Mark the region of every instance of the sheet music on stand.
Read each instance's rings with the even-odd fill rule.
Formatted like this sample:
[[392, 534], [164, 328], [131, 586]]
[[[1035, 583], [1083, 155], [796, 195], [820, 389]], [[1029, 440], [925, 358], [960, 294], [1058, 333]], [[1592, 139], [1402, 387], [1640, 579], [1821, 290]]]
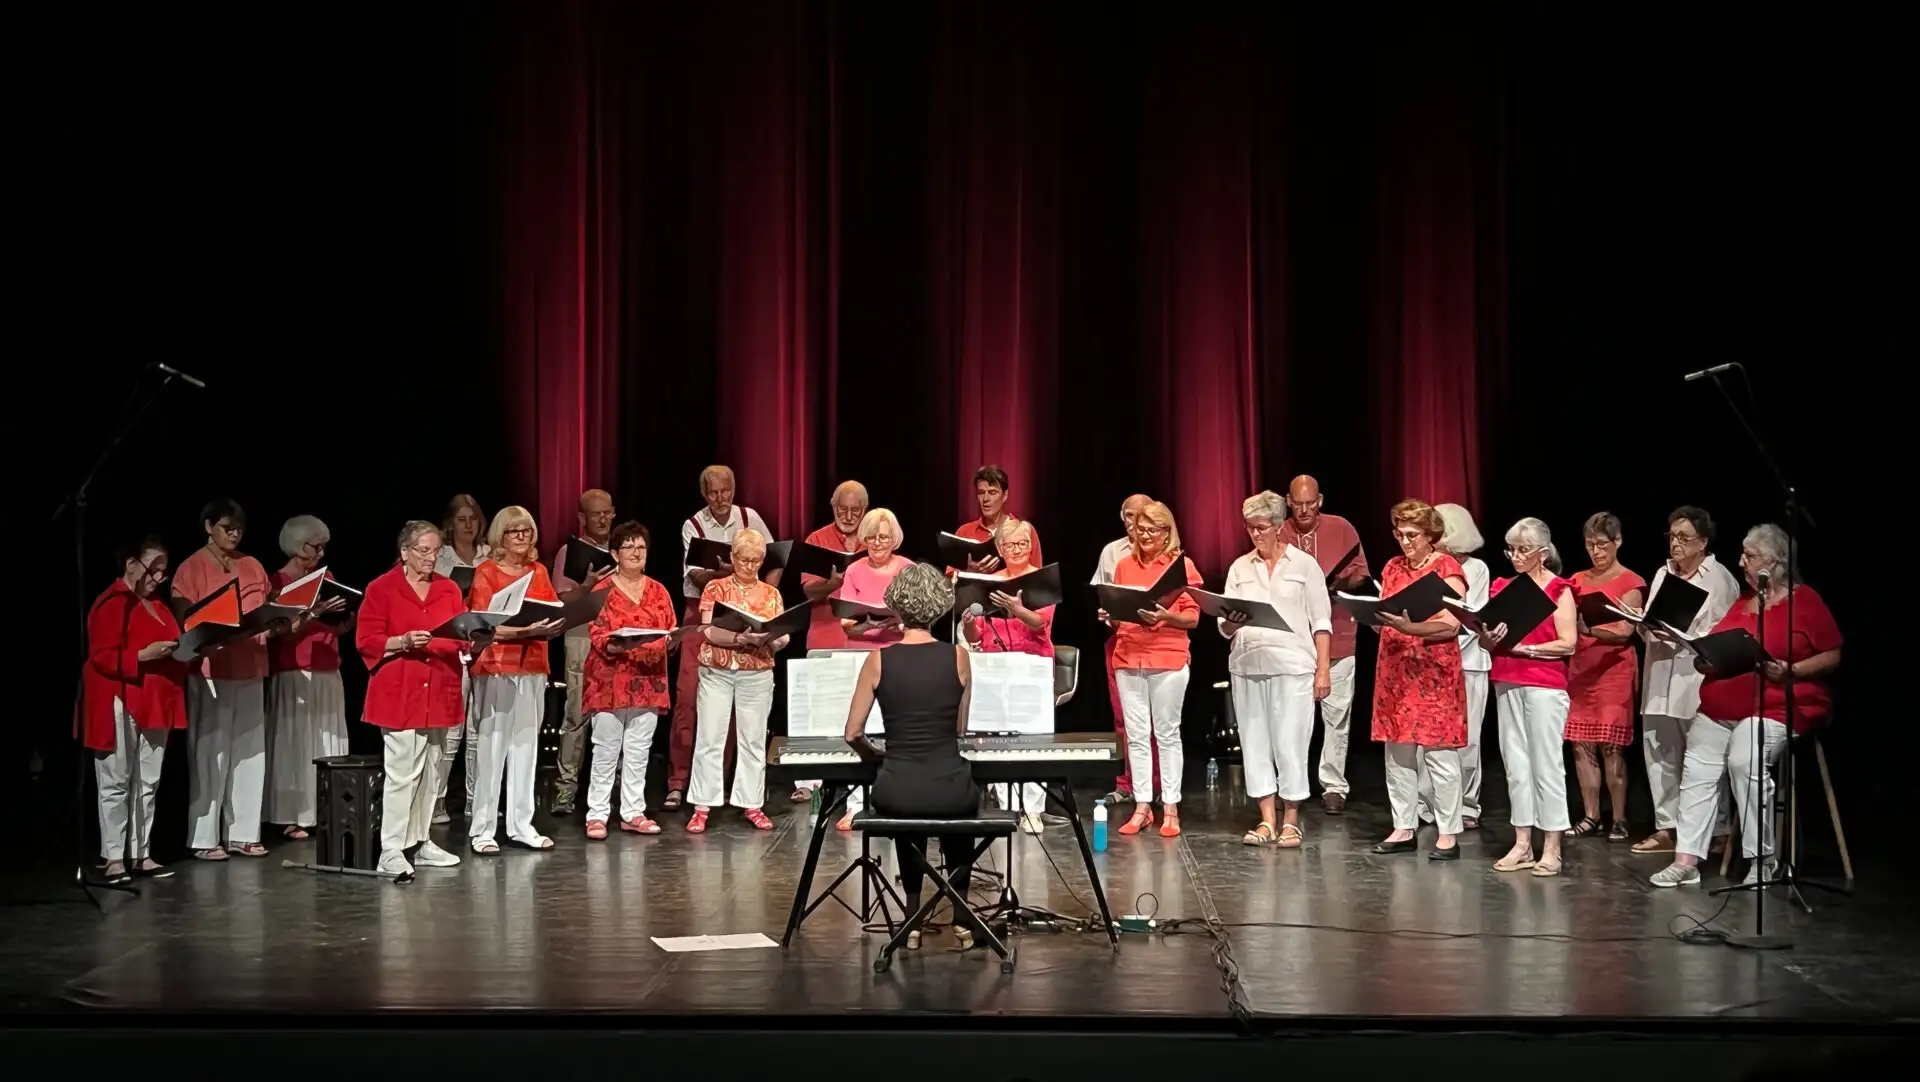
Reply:
[[[787, 662], [787, 733], [789, 737], [843, 737], [859, 673], [868, 655], [866, 651], [847, 651], [820, 656], [796, 659]], [[884, 735], [882, 716], [876, 701], [868, 716], [867, 732], [872, 735]]]
[[969, 657], [972, 685], [967, 731], [1031, 734], [1052, 734], [1055, 726], [1053, 674], [1052, 659], [1031, 654], [1004, 652], [986, 653], [974, 652]]

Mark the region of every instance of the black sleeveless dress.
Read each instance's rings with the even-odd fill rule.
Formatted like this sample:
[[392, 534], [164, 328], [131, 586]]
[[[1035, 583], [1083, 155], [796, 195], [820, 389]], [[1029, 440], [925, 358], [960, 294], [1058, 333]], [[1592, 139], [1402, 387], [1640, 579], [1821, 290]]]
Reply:
[[960, 756], [957, 740], [959, 709], [963, 690], [956, 672], [956, 645], [939, 642], [891, 645], [881, 654], [882, 676], [874, 694], [884, 719], [885, 756], [871, 791], [871, 804], [882, 814], [905, 817], [965, 816], [977, 813], [982, 795], [973, 781], [969, 764]]

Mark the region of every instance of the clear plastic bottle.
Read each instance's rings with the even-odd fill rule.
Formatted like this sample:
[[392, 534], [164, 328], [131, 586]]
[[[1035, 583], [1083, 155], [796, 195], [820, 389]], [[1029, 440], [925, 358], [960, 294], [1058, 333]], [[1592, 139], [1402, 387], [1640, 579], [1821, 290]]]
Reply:
[[1207, 790], [1217, 790], [1220, 771], [1218, 759], [1210, 757], [1207, 763], [1205, 778]]
[[1096, 799], [1093, 815], [1092, 848], [1095, 852], [1102, 852], [1107, 851], [1108, 817], [1106, 803], [1104, 799]]

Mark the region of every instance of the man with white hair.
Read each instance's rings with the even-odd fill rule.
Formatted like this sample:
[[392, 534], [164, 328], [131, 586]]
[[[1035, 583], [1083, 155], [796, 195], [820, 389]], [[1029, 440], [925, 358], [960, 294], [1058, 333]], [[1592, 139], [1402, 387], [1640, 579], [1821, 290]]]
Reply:
[[[864, 485], [854, 480], [845, 480], [835, 487], [830, 500], [831, 521], [807, 535], [803, 543], [842, 553], [855, 553], [863, 548], [858, 536], [859, 526], [869, 507], [869, 495]], [[848, 646], [846, 630], [829, 604], [818, 604], [812, 611], [806, 642], [808, 651], [843, 649]], [[804, 573], [801, 579], [804, 596], [810, 601], [825, 602], [840, 596], [844, 575], [837, 569], [829, 578]], [[818, 780], [798, 781], [789, 798], [795, 803], [806, 803], [819, 784]]]
[[[695, 537], [729, 544], [742, 529], [753, 529], [766, 538], [773, 537], [762, 518], [753, 509], [734, 505], [735, 475], [729, 467], [717, 464], [704, 468], [699, 477], [704, 506], [684, 523], [680, 532], [683, 550], [683, 591], [685, 602], [683, 627], [700, 624], [700, 598], [707, 584], [716, 578], [732, 574], [730, 566], [717, 570], [690, 566], [690, 546]], [[699, 677], [698, 639], [688, 639], [689, 646], [681, 646], [670, 730], [668, 788], [662, 809], [676, 812], [685, 806], [685, 795], [691, 771], [696, 730]], [[778, 585], [778, 570], [761, 577], [770, 585]], [[728, 739], [729, 758], [735, 741]]]
[[[1358, 533], [1347, 519], [1321, 512], [1323, 496], [1316, 478], [1302, 474], [1290, 483], [1287, 494], [1289, 516], [1281, 527], [1281, 540], [1315, 558], [1326, 576], [1329, 591], [1350, 590], [1370, 581], [1370, 573]], [[1357, 629], [1355, 618], [1344, 606], [1335, 605], [1331, 620], [1331, 691], [1319, 704], [1324, 737], [1317, 773], [1327, 814], [1343, 814], [1350, 788], [1345, 771], [1352, 703]]]
[[[556, 765], [557, 771], [556, 787], [551, 812], [555, 815], [571, 815], [575, 808], [579, 773], [588, 736], [580, 699], [585, 684], [584, 665], [591, 648], [590, 625], [581, 623], [563, 636], [566, 698]], [[608, 493], [597, 488], [581, 493], [577, 510], [577, 536], [602, 548], [607, 547], [615, 515], [614, 503]], [[595, 585], [603, 575], [590, 575], [586, 582], [575, 582], [565, 575], [568, 545], [563, 543], [555, 553], [552, 566], [552, 580], [557, 593], [564, 597], [574, 590]]]
[[[1134, 521], [1140, 510], [1154, 501], [1151, 496], [1137, 493], [1126, 497], [1120, 508], [1120, 518], [1123, 524], [1123, 536], [1107, 545], [1101, 553], [1091, 585], [1112, 584], [1117, 563], [1132, 552], [1131, 532]], [[1125, 724], [1113, 664], [1116, 639], [1110, 632], [1104, 654], [1110, 702], [1115, 730], [1125, 748]], [[1107, 796], [1111, 802], [1131, 801], [1133, 791], [1133, 782], [1130, 762], [1123, 757], [1123, 770], [1116, 780], [1116, 789]], [[1153, 750], [1154, 772], [1158, 774], [1158, 749], [1156, 745]]]

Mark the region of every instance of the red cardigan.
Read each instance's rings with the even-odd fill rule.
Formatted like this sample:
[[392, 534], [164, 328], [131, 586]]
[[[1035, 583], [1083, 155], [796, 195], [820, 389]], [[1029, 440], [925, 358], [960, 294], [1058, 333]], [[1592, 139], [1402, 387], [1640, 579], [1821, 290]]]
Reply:
[[406, 579], [404, 569], [397, 566], [368, 584], [359, 611], [354, 643], [370, 673], [362, 720], [379, 727], [393, 729], [453, 727], [463, 722], [465, 713], [461, 687], [461, 641], [437, 638], [421, 649], [386, 657], [387, 639], [416, 630], [431, 631], [467, 610], [459, 588], [448, 578], [434, 574], [424, 601]]
[[188, 726], [184, 690], [187, 666], [168, 657], [142, 663], [138, 652], [152, 643], [180, 639], [181, 630], [173, 614], [157, 599], [144, 605], [123, 580], [117, 580], [98, 597], [90, 609], [87, 623], [88, 659], [83, 668], [81, 730], [84, 746], [96, 751], [113, 751], [117, 745], [114, 700], [121, 701], [140, 729], [176, 729]]

